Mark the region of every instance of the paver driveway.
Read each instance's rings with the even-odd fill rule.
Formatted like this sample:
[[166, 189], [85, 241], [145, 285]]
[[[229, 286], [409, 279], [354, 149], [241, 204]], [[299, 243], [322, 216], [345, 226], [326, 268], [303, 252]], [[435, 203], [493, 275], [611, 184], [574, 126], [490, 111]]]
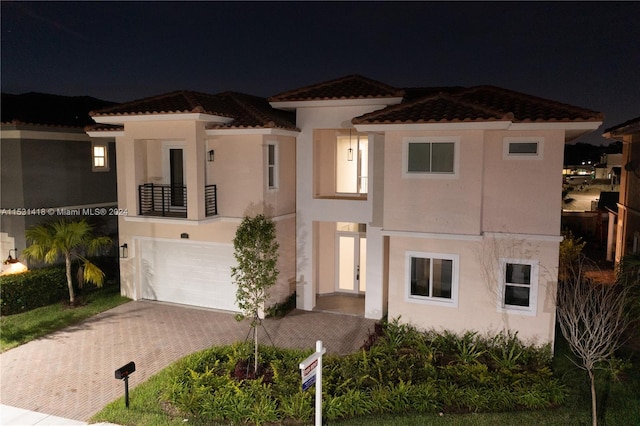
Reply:
[[[130, 376], [129, 387], [133, 388], [174, 361], [190, 353], [215, 345], [227, 344], [244, 340], [249, 330], [248, 322], [237, 323], [232, 314], [194, 308], [143, 301], [125, 303], [79, 324], [0, 354], [0, 403], [25, 409], [78, 420], [86, 421], [106, 405], [123, 394], [124, 384], [114, 378], [114, 370], [131, 361], [136, 362], [136, 372]], [[265, 328], [276, 346], [314, 349], [316, 340], [322, 340], [329, 353], [350, 353], [362, 345], [375, 321], [357, 317], [326, 313], [295, 311], [281, 320], [269, 319], [264, 321]]]

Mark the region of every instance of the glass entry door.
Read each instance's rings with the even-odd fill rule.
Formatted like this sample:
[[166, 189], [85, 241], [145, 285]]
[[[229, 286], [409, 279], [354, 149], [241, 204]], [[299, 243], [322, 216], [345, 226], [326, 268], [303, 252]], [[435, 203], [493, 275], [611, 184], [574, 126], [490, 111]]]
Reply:
[[364, 293], [366, 289], [366, 237], [358, 233], [336, 233], [336, 292], [360, 293]]

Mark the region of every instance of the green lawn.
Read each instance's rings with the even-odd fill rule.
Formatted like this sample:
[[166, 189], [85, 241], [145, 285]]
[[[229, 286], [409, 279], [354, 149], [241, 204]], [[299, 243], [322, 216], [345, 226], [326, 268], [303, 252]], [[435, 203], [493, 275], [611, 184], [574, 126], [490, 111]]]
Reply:
[[129, 301], [130, 299], [120, 296], [118, 287], [110, 287], [97, 290], [87, 295], [83, 305], [70, 309], [64, 302], [35, 309], [24, 313], [0, 317], [0, 353], [63, 328], [77, 323], [85, 319]]

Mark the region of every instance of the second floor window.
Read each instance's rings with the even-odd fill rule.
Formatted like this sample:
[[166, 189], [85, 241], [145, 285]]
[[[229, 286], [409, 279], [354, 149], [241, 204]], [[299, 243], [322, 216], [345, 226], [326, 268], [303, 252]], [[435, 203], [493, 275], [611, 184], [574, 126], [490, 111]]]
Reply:
[[455, 144], [452, 142], [408, 142], [407, 173], [454, 173], [454, 162]]
[[268, 188], [273, 189], [277, 188], [277, 148], [275, 144], [268, 144], [267, 162], [268, 174]]
[[108, 171], [109, 167], [107, 155], [107, 145], [102, 145], [94, 144], [92, 147], [92, 171]]

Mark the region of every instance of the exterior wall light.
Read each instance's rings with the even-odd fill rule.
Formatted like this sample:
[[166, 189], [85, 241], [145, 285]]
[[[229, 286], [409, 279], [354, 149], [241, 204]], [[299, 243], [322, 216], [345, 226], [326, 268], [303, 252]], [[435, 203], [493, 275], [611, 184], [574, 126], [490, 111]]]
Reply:
[[208, 151], [208, 156], [207, 158], [208, 162], [213, 162], [214, 160], [214, 150], [212, 149]]
[[122, 258], [128, 258], [128, 247], [127, 243], [125, 243], [119, 247], [119, 257]]
[[[17, 258], [17, 248], [15, 248], [9, 250], [9, 254], [6, 260], [3, 262], [5, 265], [17, 263], [19, 262]], [[14, 259], [11, 255], [12, 250], [14, 253], [15, 257]]]
[[[28, 271], [27, 266], [23, 264], [18, 260], [17, 255], [17, 248], [9, 249], [9, 254], [7, 258], [3, 263], [3, 265], [9, 265], [2, 268], [0, 275], [7, 275], [21, 273]], [[11, 255], [12, 250], [14, 253], [15, 257], [14, 259]]]

